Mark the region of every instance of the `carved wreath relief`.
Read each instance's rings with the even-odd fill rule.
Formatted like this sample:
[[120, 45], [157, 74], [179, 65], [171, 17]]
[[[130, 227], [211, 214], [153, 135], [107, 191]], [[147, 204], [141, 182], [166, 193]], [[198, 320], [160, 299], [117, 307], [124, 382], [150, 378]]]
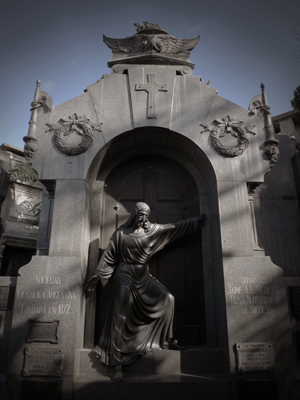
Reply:
[[[93, 134], [93, 130], [97, 130], [102, 132], [101, 128], [101, 124], [95, 126], [90, 124], [90, 119], [85, 116], [79, 116], [75, 113], [67, 118], [62, 118], [55, 124], [45, 124], [50, 128], [45, 132], [54, 131], [54, 140], [55, 144], [59, 150], [63, 153], [67, 155], [77, 155], [83, 153], [92, 145], [94, 138]], [[81, 136], [81, 141], [76, 143], [76, 136]], [[68, 136], [70, 136], [69, 140], [66, 140]]]
[[[221, 119], [217, 119], [212, 122], [209, 126], [201, 124], [204, 129], [200, 132], [202, 133], [205, 131], [210, 131], [210, 137], [211, 143], [214, 149], [220, 154], [226, 157], [236, 157], [242, 155], [249, 145], [249, 141], [246, 136], [245, 132], [251, 133], [255, 135], [255, 133], [247, 128], [242, 127], [243, 121], [234, 120], [228, 116]], [[236, 138], [237, 146], [226, 146], [224, 142], [228, 134]]]

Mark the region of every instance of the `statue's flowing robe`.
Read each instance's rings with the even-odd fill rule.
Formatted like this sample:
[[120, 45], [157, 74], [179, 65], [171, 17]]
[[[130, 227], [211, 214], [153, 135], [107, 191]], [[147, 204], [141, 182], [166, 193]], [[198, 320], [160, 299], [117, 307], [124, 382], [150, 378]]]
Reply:
[[167, 289], [149, 273], [148, 263], [151, 256], [172, 242], [184, 236], [199, 230], [199, 224], [196, 218], [175, 223], [163, 225], [151, 224], [149, 231], [138, 233], [129, 228], [122, 227], [115, 231], [111, 238], [108, 246], [104, 252], [96, 269], [96, 273], [99, 277], [104, 287], [109, 279], [113, 280], [110, 300], [105, 325], [99, 342], [94, 350], [99, 356], [101, 361], [106, 365], [127, 364], [132, 362], [138, 357], [150, 351], [164, 349], [167, 340], [173, 338], [174, 299]]

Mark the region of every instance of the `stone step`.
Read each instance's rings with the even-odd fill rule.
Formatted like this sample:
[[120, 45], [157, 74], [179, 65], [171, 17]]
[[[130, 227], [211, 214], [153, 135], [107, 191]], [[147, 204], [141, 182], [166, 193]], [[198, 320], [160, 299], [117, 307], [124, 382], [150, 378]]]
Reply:
[[[223, 367], [222, 352], [218, 349], [214, 349], [195, 347], [181, 351], [173, 350], [165, 350], [152, 352], [147, 354], [129, 365], [124, 367], [124, 373], [129, 374], [163, 374], [174, 375], [178, 374], [223, 373]], [[106, 375], [110, 373], [111, 368], [102, 365], [96, 358], [95, 353], [88, 349], [83, 349], [80, 353], [79, 374], [96, 373]]]
[[106, 400], [166, 400], [170, 399], [175, 400], [197, 399], [206, 400], [230, 400], [230, 381], [223, 379], [205, 378], [200, 376], [187, 374], [174, 374], [170, 375], [166, 374], [134, 374], [124, 372], [125, 382], [120, 383], [112, 382], [110, 377], [99, 374], [80, 374], [74, 382], [74, 400], [83, 400], [97, 398], [102, 398]]

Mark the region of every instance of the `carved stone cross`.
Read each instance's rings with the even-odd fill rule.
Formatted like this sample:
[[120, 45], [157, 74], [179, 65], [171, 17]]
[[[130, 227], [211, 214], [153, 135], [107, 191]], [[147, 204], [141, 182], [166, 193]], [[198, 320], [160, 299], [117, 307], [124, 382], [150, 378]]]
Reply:
[[167, 86], [166, 84], [162, 85], [159, 85], [154, 82], [155, 78], [155, 74], [147, 74], [147, 80], [148, 80], [147, 84], [136, 84], [136, 85], [135, 89], [139, 91], [140, 90], [145, 90], [149, 93], [148, 100], [148, 111], [147, 118], [156, 118], [155, 111], [155, 93], [159, 91], [167, 91]]

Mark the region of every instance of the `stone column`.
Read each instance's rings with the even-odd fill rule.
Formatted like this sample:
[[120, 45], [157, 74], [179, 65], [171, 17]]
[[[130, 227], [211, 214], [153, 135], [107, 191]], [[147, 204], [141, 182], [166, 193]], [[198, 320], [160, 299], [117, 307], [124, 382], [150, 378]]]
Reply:
[[[231, 373], [256, 372], [260, 369], [270, 374], [288, 372], [293, 364], [291, 353], [291, 341], [289, 323], [289, 314], [285, 287], [282, 275], [282, 269], [274, 264], [262, 252], [261, 256], [253, 256], [253, 229], [248, 201], [247, 186], [246, 182], [218, 182], [219, 206], [222, 254], [222, 259], [215, 260], [215, 274], [221, 280], [221, 269], [223, 270], [226, 305], [226, 314], [228, 338], [228, 347]], [[238, 363], [238, 346], [243, 349], [244, 345], [252, 347], [257, 352], [261, 351], [260, 359], [242, 354], [247, 361]], [[268, 363], [264, 352], [265, 348], [271, 349], [270, 352], [274, 352], [275, 361]]]
[[89, 221], [89, 217], [86, 180], [57, 180], [56, 184], [54, 204], [50, 243], [49, 256], [72, 256], [85, 257], [88, 251], [89, 237], [89, 231], [88, 227]]
[[222, 251], [223, 257], [229, 257], [252, 256], [253, 252], [251, 222], [248, 201], [246, 182], [218, 182], [219, 205], [221, 233]]

